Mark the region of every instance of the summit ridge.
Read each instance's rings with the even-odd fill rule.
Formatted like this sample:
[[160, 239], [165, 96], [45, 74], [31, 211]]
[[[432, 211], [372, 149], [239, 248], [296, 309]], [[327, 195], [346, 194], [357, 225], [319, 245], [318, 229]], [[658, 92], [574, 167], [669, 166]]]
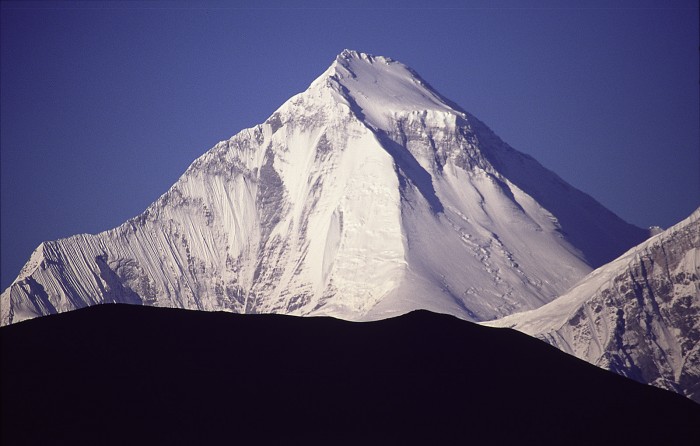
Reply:
[[394, 115], [414, 111], [439, 112], [464, 116], [462, 112], [454, 109], [419, 76], [415, 71], [401, 63], [390, 58], [345, 49], [341, 52], [331, 66], [314, 84], [322, 83], [333, 87], [349, 102], [364, 121], [375, 128], [385, 129], [389, 126]]

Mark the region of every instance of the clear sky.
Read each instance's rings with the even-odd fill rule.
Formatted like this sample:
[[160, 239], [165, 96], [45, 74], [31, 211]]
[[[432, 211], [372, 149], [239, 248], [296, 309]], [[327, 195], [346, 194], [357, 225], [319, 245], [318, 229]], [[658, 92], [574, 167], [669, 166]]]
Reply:
[[109, 229], [138, 214], [172, 185], [194, 159], [218, 142], [266, 119], [285, 100], [306, 88], [344, 48], [392, 57], [414, 68], [441, 93], [481, 119], [514, 148], [527, 153], [631, 223], [644, 227], [652, 225], [670, 226], [689, 215], [700, 203], [700, 140], [698, 4], [695, 0], [425, 1], [370, 2], [297, 1], [205, 2], [1, 2], [0, 20], [1, 288], [8, 286], [39, 243], [79, 233], [95, 233]]

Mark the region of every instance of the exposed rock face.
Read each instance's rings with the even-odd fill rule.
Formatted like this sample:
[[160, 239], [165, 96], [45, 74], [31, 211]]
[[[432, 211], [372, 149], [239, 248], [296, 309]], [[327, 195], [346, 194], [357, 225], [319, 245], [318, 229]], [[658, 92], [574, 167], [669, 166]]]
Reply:
[[639, 381], [682, 393], [700, 404], [700, 208], [690, 217], [629, 251], [618, 259], [592, 273], [562, 297], [536, 310], [510, 316], [488, 324], [512, 327], [543, 339], [565, 351], [594, 364]]
[[105, 302], [141, 303], [147, 305], [245, 313], [286, 313], [298, 315], [327, 315], [356, 320], [383, 318], [422, 308], [480, 322], [539, 307], [563, 293], [591, 270], [644, 239], [647, 232], [628, 224], [530, 158], [509, 147], [478, 120], [437, 94], [412, 69], [390, 59], [345, 50], [311, 86], [282, 105], [267, 121], [216, 145], [193, 163], [173, 187], [142, 214], [109, 231], [42, 243], [14, 282], [2, 295], [1, 320], [3, 324]]

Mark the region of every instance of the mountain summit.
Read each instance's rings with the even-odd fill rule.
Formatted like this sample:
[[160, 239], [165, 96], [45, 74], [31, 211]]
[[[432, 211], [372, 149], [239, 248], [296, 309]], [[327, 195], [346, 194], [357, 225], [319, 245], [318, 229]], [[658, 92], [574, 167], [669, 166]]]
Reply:
[[429, 111], [462, 114], [461, 110], [455, 106], [448, 105], [449, 101], [443, 98], [436, 92], [411, 69], [404, 65], [389, 58], [369, 55], [346, 49], [337, 58], [328, 70], [312, 84], [312, 88], [325, 85], [339, 92], [343, 100], [349, 103], [355, 112], [366, 124], [375, 129], [387, 129], [396, 115], [416, 111]]
[[438, 94], [410, 68], [391, 59], [345, 50], [305, 92], [293, 96], [263, 123], [219, 143], [198, 158], [166, 193], [139, 215], [116, 228], [96, 235], [82, 235], [40, 244], [11, 286], [2, 293], [1, 324], [107, 302], [115, 302], [244, 313], [285, 313], [299, 315], [327, 315], [354, 320], [379, 319], [421, 308], [456, 315], [467, 320], [483, 321], [542, 306], [563, 293], [586, 274], [646, 238], [646, 231], [629, 225], [529, 157], [509, 147], [481, 122]]

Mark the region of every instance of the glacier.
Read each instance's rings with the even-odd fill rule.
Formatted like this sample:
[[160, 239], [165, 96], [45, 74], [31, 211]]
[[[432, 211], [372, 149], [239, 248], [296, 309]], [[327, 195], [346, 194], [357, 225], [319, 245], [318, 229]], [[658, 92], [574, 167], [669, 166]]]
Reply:
[[563, 294], [587, 274], [649, 237], [647, 231], [630, 225], [530, 157], [511, 148], [478, 119], [439, 94], [411, 68], [389, 58], [345, 49], [307, 90], [290, 98], [264, 122], [217, 144], [195, 160], [177, 182], [141, 214], [108, 231], [43, 242], [0, 298], [0, 324], [5, 325], [40, 316], [111, 302], [241, 313], [280, 313], [304, 316], [322, 315], [357, 321], [387, 318], [421, 308], [474, 321], [487, 321], [541, 307]]

